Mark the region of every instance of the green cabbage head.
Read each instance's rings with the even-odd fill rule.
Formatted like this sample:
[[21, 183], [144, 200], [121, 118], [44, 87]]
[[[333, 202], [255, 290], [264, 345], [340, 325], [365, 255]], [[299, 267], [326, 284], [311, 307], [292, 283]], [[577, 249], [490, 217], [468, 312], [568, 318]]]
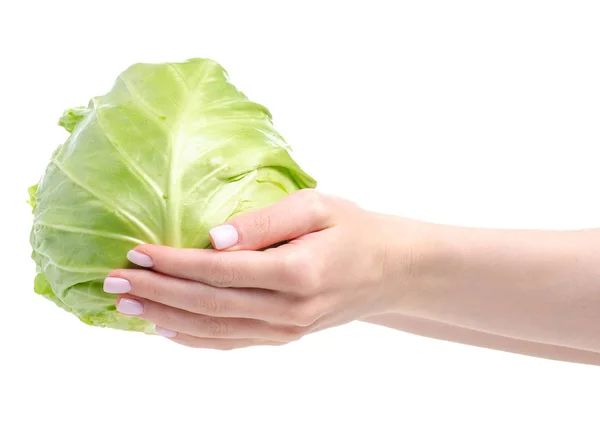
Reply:
[[37, 271], [35, 291], [90, 325], [153, 333], [152, 326], [139, 318], [123, 316], [115, 310], [115, 295], [103, 293], [103, 279], [112, 269], [132, 267], [125, 254], [136, 245], [148, 243], [166, 245], [179, 248], [210, 248], [209, 229], [241, 213], [273, 204], [296, 190], [316, 187], [316, 182], [295, 163], [284, 140], [273, 127], [271, 113], [263, 106], [251, 101], [230, 82], [226, 71], [216, 62], [206, 59], [192, 59], [181, 63], [135, 64], [120, 74], [107, 94], [92, 98], [87, 106], [67, 110], [58, 123], [71, 134], [56, 150], [38, 184], [30, 188], [29, 193], [34, 216], [30, 239]]

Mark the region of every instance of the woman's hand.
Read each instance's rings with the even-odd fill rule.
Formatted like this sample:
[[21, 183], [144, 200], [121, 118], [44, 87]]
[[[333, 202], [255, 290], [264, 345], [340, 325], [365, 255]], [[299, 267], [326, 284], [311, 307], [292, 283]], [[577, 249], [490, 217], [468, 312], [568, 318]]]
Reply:
[[[116, 308], [124, 314], [139, 316], [157, 325], [158, 333], [188, 346], [227, 349], [256, 345], [276, 345], [294, 341], [309, 333], [356, 320], [381, 323], [406, 323], [403, 316], [475, 331], [488, 341], [488, 335], [599, 354], [600, 300], [600, 230], [559, 231], [505, 230], [444, 226], [368, 212], [345, 200], [323, 195], [313, 190], [303, 190], [289, 196], [272, 206], [242, 215], [210, 231], [214, 249], [180, 249], [151, 245], [141, 245], [127, 255], [130, 261], [148, 269], [114, 270], [105, 281], [105, 291], [120, 294]], [[384, 321], [376, 318], [387, 315]]]
[[[401, 219], [406, 237], [398, 238], [399, 219], [368, 212], [345, 200], [323, 195], [313, 190], [304, 190], [293, 194], [272, 206], [242, 215], [210, 231], [214, 249], [181, 249], [152, 245], [139, 246], [128, 254], [130, 261], [149, 270], [125, 269], [113, 271], [105, 281], [104, 291], [122, 294], [117, 301], [117, 309], [124, 314], [138, 316], [155, 324], [158, 333], [184, 345], [207, 348], [230, 349], [255, 345], [278, 345], [297, 340], [306, 334], [366, 317], [394, 310], [401, 296], [398, 282], [410, 277], [411, 259], [414, 255], [410, 240], [413, 222]], [[394, 259], [388, 243], [394, 239]]]

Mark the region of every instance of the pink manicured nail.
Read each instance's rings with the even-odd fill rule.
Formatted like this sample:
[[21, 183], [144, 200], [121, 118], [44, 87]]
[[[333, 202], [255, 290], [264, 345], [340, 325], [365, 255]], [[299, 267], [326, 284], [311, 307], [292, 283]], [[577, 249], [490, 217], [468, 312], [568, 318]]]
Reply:
[[238, 243], [239, 237], [236, 228], [231, 225], [222, 225], [214, 228], [209, 231], [209, 233], [212, 239], [213, 245], [216, 249], [225, 249], [233, 246]]
[[119, 294], [126, 293], [130, 291], [132, 287], [129, 281], [125, 279], [113, 277], [107, 277], [104, 281], [103, 289], [106, 293]]
[[153, 260], [149, 256], [134, 250], [132, 250], [127, 253], [127, 259], [134, 264], [143, 267], [151, 267], [154, 265]]
[[158, 326], [155, 326], [155, 330], [157, 334], [163, 336], [163, 337], [172, 338], [176, 336], [177, 336], [178, 333], [172, 330], [163, 328]]
[[143, 305], [139, 301], [127, 298], [123, 298], [118, 302], [117, 306], [117, 310], [122, 313], [128, 315], [140, 315], [143, 311]]

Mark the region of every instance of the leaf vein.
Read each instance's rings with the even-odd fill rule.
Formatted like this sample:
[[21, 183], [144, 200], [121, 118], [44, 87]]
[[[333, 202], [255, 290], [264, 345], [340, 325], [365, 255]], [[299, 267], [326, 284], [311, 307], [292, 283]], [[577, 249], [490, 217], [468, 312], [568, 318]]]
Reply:
[[98, 192], [90, 187], [86, 185], [79, 180], [63, 166], [54, 159], [50, 161], [68, 178], [74, 183], [91, 195], [101, 201], [106, 208], [115, 212], [121, 220], [130, 224], [132, 223], [149, 237], [154, 242], [157, 244], [161, 244], [160, 238], [146, 225], [136, 217], [126, 210], [117, 205], [110, 206], [110, 200], [109, 200]]
[[68, 225], [52, 224], [41, 221], [37, 221], [33, 223], [36, 226], [44, 227], [60, 231], [76, 233], [86, 234], [98, 237], [102, 237], [125, 241], [140, 244], [144, 244], [144, 242], [138, 238], [114, 233], [107, 232], [103, 232], [91, 229]]

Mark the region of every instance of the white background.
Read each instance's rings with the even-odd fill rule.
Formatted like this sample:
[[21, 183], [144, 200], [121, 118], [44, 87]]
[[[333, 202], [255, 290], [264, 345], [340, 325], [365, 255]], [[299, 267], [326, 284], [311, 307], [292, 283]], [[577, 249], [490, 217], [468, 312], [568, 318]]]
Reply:
[[187, 349], [159, 338], [88, 327], [33, 293], [34, 268], [28, 242], [31, 217], [25, 189], [38, 180], [53, 150], [67, 135], [55, 124], [64, 109], [107, 91], [119, 72], [134, 62], [180, 61], [192, 57], [210, 57], [224, 65], [236, 86], [272, 111], [276, 126], [295, 149], [295, 158], [318, 179], [323, 190], [348, 197], [371, 209], [447, 223], [503, 227], [568, 228], [600, 226], [600, 176], [598, 152], [600, 137], [600, 12], [596, 2], [563, 1], [265, 2], [252, 1], [74, 2], [56, 1], [5, 1], [0, 8], [0, 173], [2, 218], [0, 340], [0, 430], [123, 431], [398, 431], [533, 431], [599, 431], [600, 368], [537, 359], [432, 340], [364, 324], [355, 324], [323, 332], [286, 347], [220, 352]]

